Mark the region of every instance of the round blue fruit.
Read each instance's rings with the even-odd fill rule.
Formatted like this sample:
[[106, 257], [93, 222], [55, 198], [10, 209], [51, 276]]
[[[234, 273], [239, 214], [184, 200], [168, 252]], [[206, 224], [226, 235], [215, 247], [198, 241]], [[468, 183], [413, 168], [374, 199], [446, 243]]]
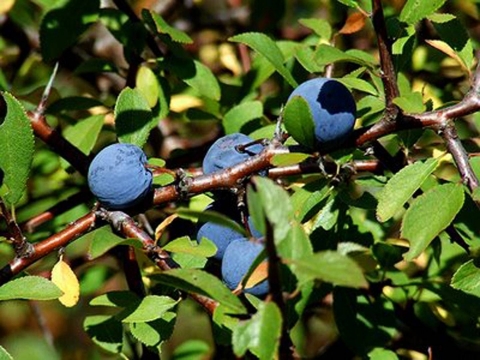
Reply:
[[[264, 248], [264, 245], [258, 242], [250, 241], [244, 237], [233, 241], [226, 248], [222, 262], [221, 270], [223, 281], [225, 282], [229, 289], [233, 290], [237, 288], [242, 279], [248, 271], [256, 258]], [[245, 292], [257, 296], [263, 296], [267, 294], [269, 290], [268, 280], [265, 280], [260, 283], [250, 288], [243, 289]]]
[[237, 145], [244, 145], [252, 142], [253, 140], [247, 135], [239, 133], [234, 133], [222, 137], [215, 141], [209, 149], [203, 160], [203, 170], [204, 174], [210, 174], [224, 169], [240, 163], [252, 156], [261, 152], [264, 147], [260, 144], [255, 144], [248, 147], [243, 151], [237, 149]]
[[151, 172], [146, 168], [147, 158], [142, 149], [135, 145], [131, 144], [121, 144], [117, 143], [108, 146], [100, 151], [95, 157], [90, 165], [88, 172], [88, 184], [91, 191], [104, 207], [111, 209], [126, 209], [139, 204], [143, 200], [151, 193], [153, 176]]
[[344, 139], [353, 129], [355, 121], [356, 105], [353, 97], [349, 90], [341, 83], [335, 80], [328, 78], [315, 78], [302, 83], [292, 92], [287, 101], [298, 95], [306, 100], [309, 105], [313, 118], [315, 129], [315, 136], [319, 144], [330, 143]]

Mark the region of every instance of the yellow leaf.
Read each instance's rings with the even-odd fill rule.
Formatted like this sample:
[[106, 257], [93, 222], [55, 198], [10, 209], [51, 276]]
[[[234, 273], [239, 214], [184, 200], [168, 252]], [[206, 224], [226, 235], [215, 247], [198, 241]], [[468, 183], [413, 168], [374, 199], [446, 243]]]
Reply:
[[0, 14], [5, 14], [9, 11], [10, 11], [13, 6], [15, 2], [15, 0], [2, 0], [0, 3]]
[[446, 42], [439, 40], [425, 40], [426, 43], [433, 47], [442, 52], [453, 59], [468, 73], [470, 73], [470, 71], [466, 65], [457, 53]]
[[[267, 263], [266, 261], [259, 264], [252, 273], [250, 277], [248, 279], [246, 283], [244, 289], [248, 289], [252, 288], [268, 278], [268, 261]], [[237, 295], [242, 289], [242, 281], [241, 280], [238, 286], [233, 292]]]
[[62, 290], [64, 294], [58, 299], [64, 306], [69, 307], [76, 305], [79, 299], [79, 283], [77, 278], [75, 274], [67, 263], [61, 258], [55, 265], [52, 270], [51, 277], [51, 281], [58, 287]]
[[157, 227], [155, 231], [155, 241], [158, 241], [162, 235], [164, 231], [178, 216], [178, 214], [172, 214], [162, 221]]
[[203, 101], [200, 99], [194, 96], [186, 94], [178, 94], [172, 96], [170, 102], [170, 109], [175, 112], [179, 113], [185, 111], [190, 108], [200, 107], [203, 105]]

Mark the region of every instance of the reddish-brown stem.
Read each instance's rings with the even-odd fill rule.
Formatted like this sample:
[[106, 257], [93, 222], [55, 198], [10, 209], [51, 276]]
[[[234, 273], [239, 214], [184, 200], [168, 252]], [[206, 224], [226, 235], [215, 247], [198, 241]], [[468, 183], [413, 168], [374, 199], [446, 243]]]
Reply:
[[58, 249], [65, 246], [76, 238], [89, 230], [94, 224], [96, 217], [94, 213], [90, 212], [71, 224], [61, 231], [40, 242], [33, 244], [33, 252], [31, 256], [23, 258], [15, 258], [10, 263], [0, 270], [0, 285], [3, 284], [35, 262], [40, 259]]
[[393, 103], [393, 99], [399, 96], [399, 90], [397, 84], [395, 71], [392, 57], [391, 46], [388, 36], [386, 26], [381, 0], [373, 0], [373, 5], [372, 20], [376, 35], [379, 52], [381, 72], [381, 76], [384, 87], [385, 95], [387, 120], [392, 120], [397, 115], [399, 108]]
[[0, 198], [0, 216], [4, 218], [6, 223], [8, 232], [7, 236], [12, 243], [15, 251], [16, 256], [21, 258], [30, 256], [34, 250], [32, 245], [28, 242], [23, 234], [21, 229], [15, 220], [11, 215], [9, 211], [2, 200]]
[[[135, 238], [140, 240], [143, 245], [143, 249], [147, 255], [160, 269], [165, 271], [177, 267], [168, 253], [155, 244], [155, 241], [143, 230], [138, 227], [130, 216], [121, 212], [113, 212], [101, 211], [100, 216], [111, 223], [114, 228], [128, 238]], [[212, 315], [218, 304], [216, 301], [202, 295], [192, 293], [188, 295], [206, 309]]]
[[458, 137], [457, 132], [453, 124], [449, 124], [445, 128], [441, 134], [445, 141], [447, 146], [448, 150], [452, 156], [456, 164], [461, 176], [464, 183], [469, 189], [472, 192], [479, 187], [479, 181], [470, 164], [469, 161], [468, 155], [461, 142]]
[[42, 140], [54, 150], [58, 154], [66, 160], [77, 170], [83, 175], [87, 175], [90, 159], [76, 147], [67, 140], [47, 123], [44, 115], [36, 112], [29, 112], [28, 115], [30, 119], [33, 130], [36, 136]]
[[79, 191], [79, 192], [60, 202], [55, 205], [46, 211], [33, 217], [27, 221], [21, 224], [21, 228], [28, 233], [32, 233], [35, 228], [48, 221], [52, 220], [55, 216], [60, 214], [72, 208], [81, 203], [83, 203], [91, 196], [90, 192], [84, 191]]

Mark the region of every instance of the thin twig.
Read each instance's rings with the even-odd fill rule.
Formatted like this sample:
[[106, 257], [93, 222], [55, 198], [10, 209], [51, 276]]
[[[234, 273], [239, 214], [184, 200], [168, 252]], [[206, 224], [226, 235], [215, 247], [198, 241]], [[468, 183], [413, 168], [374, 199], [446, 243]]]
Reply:
[[2, 200], [0, 198], [0, 216], [4, 218], [6, 223], [8, 239], [12, 242], [13, 246], [16, 256], [21, 258], [28, 257], [32, 254], [34, 250], [32, 245], [28, 242], [21, 229]]

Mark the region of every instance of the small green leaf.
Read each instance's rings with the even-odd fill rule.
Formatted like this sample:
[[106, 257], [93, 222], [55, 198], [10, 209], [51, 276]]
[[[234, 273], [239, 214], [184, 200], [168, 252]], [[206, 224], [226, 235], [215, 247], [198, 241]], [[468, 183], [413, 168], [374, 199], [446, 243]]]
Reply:
[[118, 139], [119, 137], [120, 142], [134, 144], [142, 148], [148, 137], [150, 132], [156, 125], [156, 120], [153, 118], [151, 110], [147, 101], [138, 89], [133, 89], [126, 87], [128, 88], [123, 89], [119, 95], [115, 107], [115, 123]]
[[163, 247], [164, 250], [169, 252], [190, 254], [196, 256], [205, 257], [209, 257], [214, 256], [217, 250], [215, 244], [211, 241], [207, 239], [203, 239], [199, 242], [192, 240], [187, 236], [184, 236], [171, 241], [164, 246]]
[[281, 313], [277, 306], [274, 302], [261, 302], [256, 312], [250, 320], [239, 322], [233, 331], [232, 338], [233, 349], [236, 356], [243, 357], [248, 350], [261, 360], [268, 360], [275, 359], [278, 355], [278, 350], [282, 326], [282, 318]]
[[412, 0], [407, 0], [404, 6], [400, 15], [400, 21], [404, 22], [408, 24], [415, 24], [419, 21], [431, 15], [443, 5], [447, 0], [430, 0], [426, 1]]
[[273, 157], [271, 161], [271, 164], [275, 166], [285, 166], [297, 164], [307, 159], [312, 156], [310, 154], [298, 153], [290, 153], [286, 154], [278, 154]]
[[320, 252], [297, 259], [287, 259], [283, 260], [288, 264], [296, 265], [296, 272], [301, 275], [302, 279], [315, 279], [324, 281], [339, 286], [358, 288], [367, 288], [368, 284], [360, 267], [356, 262], [349, 257], [334, 251], [329, 250]]
[[230, 41], [243, 43], [250, 47], [265, 58], [274, 66], [275, 70], [283, 76], [292, 87], [297, 87], [298, 85], [289, 70], [285, 67], [284, 62], [285, 60], [280, 50], [277, 45], [273, 40], [263, 33], [250, 32], [248, 33], [240, 34], [229, 38]]
[[105, 315], [95, 315], [86, 317], [83, 325], [85, 332], [89, 335], [93, 342], [106, 351], [113, 353], [120, 353], [122, 349], [123, 339], [123, 327], [122, 323], [111, 316]]
[[124, 239], [113, 233], [109, 225], [105, 225], [85, 235], [85, 237], [90, 241], [89, 256], [92, 260], [103, 255], [111, 249], [116, 246], [120, 244]]
[[152, 19], [155, 25], [155, 29], [158, 34], [165, 34], [169, 36], [173, 41], [186, 44], [190, 44], [194, 42], [187, 34], [169, 25], [160, 15], [155, 12], [144, 9], [142, 12], [142, 17], [147, 23], [151, 23]]
[[365, 80], [353, 77], [345, 77], [341, 78], [337, 78], [336, 80], [340, 82], [346, 86], [347, 88], [356, 90], [377, 96], [378, 92], [375, 87]]
[[425, 111], [426, 107], [423, 101], [423, 95], [419, 92], [413, 92], [393, 99], [393, 103], [399, 106], [404, 112], [409, 113], [420, 113]]
[[421, 186], [431, 173], [435, 170], [438, 165], [438, 159], [431, 158], [423, 162], [418, 161], [405, 167], [393, 176], [378, 194], [378, 203], [376, 215], [379, 221], [384, 222], [388, 220], [396, 214]]
[[244, 313], [245, 309], [240, 300], [216, 277], [202, 270], [194, 269], [182, 269], [178, 268], [162, 272], [161, 274], [152, 275], [152, 278], [166, 285], [189, 292], [195, 293], [206, 296], [218, 301], [232, 312], [239, 314]]
[[147, 101], [150, 108], [154, 108], [157, 104], [159, 100], [160, 88], [157, 78], [154, 72], [150, 68], [145, 66], [141, 66], [138, 70], [136, 78], [136, 87], [144, 97]]
[[147, 295], [138, 303], [127, 307], [122, 313], [118, 315], [122, 320], [122, 322], [130, 323], [135, 322], [137, 323], [142, 322], [149, 322], [161, 318], [166, 312], [174, 307], [178, 304], [178, 301], [167, 296]]
[[100, 295], [96, 297], [90, 301], [89, 305], [94, 306], [101, 306], [120, 307], [124, 308], [125, 307], [130, 306], [141, 301], [133, 292], [124, 290], [125, 291], [110, 291], [104, 294]]
[[249, 122], [253, 120], [261, 118], [263, 115], [263, 105], [260, 101], [254, 100], [256, 101], [247, 101], [240, 104], [236, 106], [231, 108], [224, 116], [222, 123], [226, 134], [241, 132], [242, 127]]
[[290, 136], [291, 136], [300, 144], [309, 148], [315, 148], [315, 136], [314, 134], [315, 126], [311, 110], [306, 100], [299, 96], [295, 96], [289, 100], [286, 105], [283, 112], [283, 118], [285, 127]]
[[1, 346], [0, 347], [0, 360], [14, 360], [12, 356]]
[[154, 347], [158, 347], [162, 342], [168, 340], [173, 332], [174, 327], [176, 318], [176, 314], [172, 312], [165, 312], [160, 319], [149, 322], [130, 323], [130, 330], [133, 336], [139, 341], [148, 346]]
[[74, 125], [67, 128], [64, 132], [64, 137], [68, 140], [86, 155], [90, 154], [97, 140], [104, 123], [104, 115], [100, 114], [91, 116], [78, 122]]
[[37, 300], [49, 300], [56, 299], [63, 295], [63, 292], [53, 283], [45, 278], [38, 276], [27, 276], [11, 280], [0, 287], [0, 300], [12, 300], [16, 299]]
[[448, 183], [433, 188], [416, 198], [405, 214], [402, 225], [401, 232], [401, 236], [409, 241], [410, 245], [410, 249], [405, 255], [405, 260], [411, 260], [421, 254], [434, 238], [440, 234], [453, 220], [462, 207], [464, 200], [464, 191], [462, 186], [456, 184]]
[[[268, 220], [272, 225], [274, 230], [274, 237], [277, 244], [284, 240], [291, 228], [291, 222], [293, 219], [293, 210], [288, 193], [280, 186], [276, 184], [270, 179], [256, 175], [252, 180], [256, 187], [256, 192], [262, 208], [263, 212], [258, 215], [258, 211], [252, 211], [250, 202], [248, 202], [250, 213], [252, 217], [255, 228], [264, 234], [264, 216], [266, 216]], [[278, 204], [282, 204], [282, 206], [278, 206]]]
[[473, 259], [461, 265], [455, 273], [452, 278], [451, 285], [454, 288], [476, 296], [480, 297], [480, 269], [477, 259]]
[[314, 31], [319, 37], [323, 39], [330, 40], [330, 39], [332, 35], [332, 30], [331, 26], [327, 20], [319, 18], [307, 18], [305, 19], [301, 19], [300, 18], [299, 23], [308, 28]]
[[0, 154], [0, 168], [4, 175], [3, 183], [5, 184], [8, 190], [5, 196], [5, 200], [12, 205], [16, 204], [23, 195], [29, 175], [34, 153], [34, 144], [33, 131], [30, 124], [30, 121], [22, 105], [10, 93], [1, 93], [6, 103], [7, 111], [4, 121], [0, 125], [0, 143], [2, 147]]
[[55, 8], [46, 13], [41, 23], [40, 30], [40, 41], [43, 60], [47, 62], [57, 59], [64, 51], [75, 43], [82, 33], [86, 31], [91, 24], [97, 21], [99, 14], [100, 0], [90, 0], [88, 1], [66, 1], [61, 7]]
[[221, 89], [217, 79], [210, 69], [199, 61], [186, 58], [176, 58], [168, 60], [165, 64], [172, 72], [187, 84], [201, 94], [201, 95], [213, 100], [220, 100], [221, 96]]
[[368, 356], [369, 360], [397, 360], [399, 359], [396, 353], [391, 350], [386, 349], [382, 348], [376, 348], [374, 349], [368, 353]]

